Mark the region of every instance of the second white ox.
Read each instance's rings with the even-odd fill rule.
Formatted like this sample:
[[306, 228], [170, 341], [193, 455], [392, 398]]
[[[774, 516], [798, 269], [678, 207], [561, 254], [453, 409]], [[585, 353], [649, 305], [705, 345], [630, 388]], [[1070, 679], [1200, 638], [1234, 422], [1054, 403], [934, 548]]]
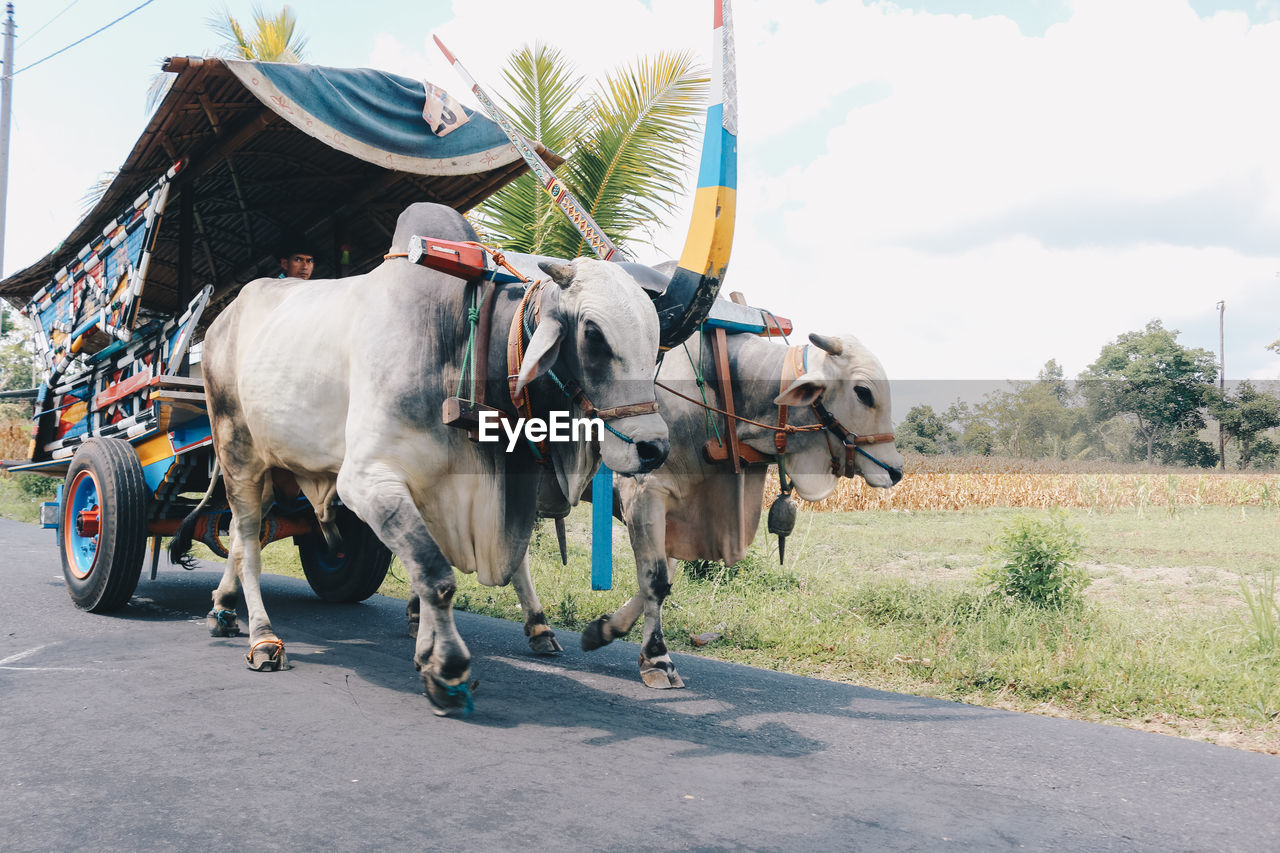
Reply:
[[[645, 685], [658, 689], [684, 686], [670, 657], [661, 626], [663, 601], [669, 596], [679, 560], [719, 560], [732, 565], [743, 558], [759, 527], [768, 464], [747, 465], [736, 474], [727, 461], [710, 462], [702, 451], [708, 436], [707, 409], [660, 388], [656, 396], [670, 431], [671, 451], [663, 467], [642, 477], [617, 477], [614, 512], [626, 523], [637, 566], [637, 592], [618, 611], [593, 620], [582, 633], [583, 649], [595, 650], [628, 633], [641, 616], [645, 617], [639, 668]], [[807, 501], [819, 501], [832, 494], [841, 476], [861, 476], [873, 488], [889, 488], [902, 478], [902, 459], [893, 442], [889, 380], [879, 360], [854, 337], [810, 336], [812, 346], [794, 347], [748, 335], [728, 336], [728, 361], [737, 415], [760, 424], [777, 425], [780, 408], [787, 409], [787, 423], [804, 431], [788, 435], [783, 463], [798, 495]], [[690, 397], [701, 398], [699, 376], [705, 379], [706, 404], [723, 410], [711, 366], [710, 345], [699, 332], [664, 356], [657, 381]], [[741, 422], [737, 430], [743, 442], [776, 464], [779, 455], [774, 429]], [[539, 501], [551, 516], [568, 512], [565, 500], [546, 480]], [[525, 613], [540, 609], [532, 586], [515, 588]], [[409, 602], [409, 634], [417, 635], [417, 601]], [[549, 653], [559, 650], [559, 644], [545, 642], [534, 651]], [[872, 438], [853, 451], [845, 439]], [[824, 428], [818, 409], [830, 419]], [[726, 421], [716, 414], [721, 431]]]
[[[645, 618], [639, 669], [645, 685], [655, 688], [683, 687], [683, 682], [671, 660], [661, 626], [662, 608], [681, 560], [718, 560], [730, 565], [742, 559], [758, 531], [768, 465], [748, 465], [735, 475], [727, 461], [709, 462], [701, 451], [707, 439], [707, 412], [702, 407], [659, 388], [657, 396], [671, 435], [672, 452], [663, 468], [640, 479], [615, 478], [618, 509], [628, 529], [637, 565], [637, 592], [617, 612], [599, 617], [583, 630], [582, 647], [590, 652], [627, 633], [642, 614]], [[889, 381], [878, 359], [855, 338], [810, 335], [812, 346], [794, 347], [748, 335], [728, 336], [728, 357], [736, 415], [761, 424], [777, 425], [780, 407], [787, 410], [787, 424], [811, 429], [787, 436], [784, 467], [801, 499], [818, 502], [833, 493], [841, 476], [861, 476], [871, 487], [886, 488], [902, 479], [902, 459], [892, 440]], [[709, 375], [709, 359], [696, 368], [699, 356], [709, 350], [698, 334], [666, 355], [658, 375], [659, 382], [692, 397], [699, 397], [697, 374]], [[742, 442], [776, 463], [779, 456], [773, 429], [741, 422], [737, 431]], [[725, 404], [706, 382], [707, 403], [721, 409]], [[856, 437], [872, 437], [871, 443], [848, 444]]]

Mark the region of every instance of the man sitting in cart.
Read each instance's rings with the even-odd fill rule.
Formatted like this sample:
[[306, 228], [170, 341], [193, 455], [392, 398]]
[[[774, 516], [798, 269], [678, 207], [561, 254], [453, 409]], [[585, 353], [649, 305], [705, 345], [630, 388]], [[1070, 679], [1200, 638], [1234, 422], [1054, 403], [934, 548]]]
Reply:
[[281, 243], [278, 255], [283, 272], [277, 277], [286, 278], [308, 279], [313, 275], [315, 260], [315, 253], [309, 241], [303, 236], [299, 234], [288, 235]]

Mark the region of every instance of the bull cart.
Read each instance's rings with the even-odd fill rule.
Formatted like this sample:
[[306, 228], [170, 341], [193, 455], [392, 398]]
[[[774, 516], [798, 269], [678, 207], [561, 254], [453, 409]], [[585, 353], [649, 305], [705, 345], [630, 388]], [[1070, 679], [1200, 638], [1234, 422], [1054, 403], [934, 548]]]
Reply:
[[[275, 251], [285, 233], [299, 234], [316, 248], [317, 277], [334, 278], [366, 272], [383, 260], [399, 212], [412, 201], [431, 200], [465, 211], [519, 175], [527, 166], [496, 124], [465, 108], [428, 109], [442, 94], [430, 85], [377, 71], [176, 56], [164, 63], [172, 85], [124, 164], [92, 212], [50, 254], [0, 283], [0, 296], [21, 307], [34, 328], [41, 385], [28, 393], [34, 409], [27, 458], [2, 462], [4, 469], [63, 478], [55, 500], [42, 505], [41, 524], [56, 531], [68, 591], [78, 608], [101, 612], [124, 606], [136, 588], [150, 546], [151, 577], [158, 571], [161, 537], [172, 535], [209, 485], [215, 461], [198, 357], [201, 332], [247, 280], [280, 273]], [[288, 472], [274, 472], [275, 501], [264, 523], [263, 543], [292, 538], [311, 587], [325, 600], [353, 603], [374, 594], [386, 575], [392, 554], [352, 512], [338, 507], [342, 547], [328, 549], [311, 508]], [[230, 514], [224, 504], [200, 515], [194, 537], [224, 558]], [[558, 165], [557, 155], [539, 147], [542, 157]]]

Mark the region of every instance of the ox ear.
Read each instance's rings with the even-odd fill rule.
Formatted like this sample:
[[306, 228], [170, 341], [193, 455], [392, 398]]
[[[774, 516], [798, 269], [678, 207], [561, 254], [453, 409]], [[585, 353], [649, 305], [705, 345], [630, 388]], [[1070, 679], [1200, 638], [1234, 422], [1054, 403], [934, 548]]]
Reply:
[[801, 407], [810, 405], [816, 401], [826, 389], [826, 379], [819, 373], [809, 372], [798, 378], [774, 400], [775, 405]]
[[518, 396], [527, 384], [544, 374], [554, 365], [558, 356], [560, 345], [565, 336], [565, 328], [559, 321], [550, 316], [544, 315], [531, 338], [522, 360], [513, 396]]
[[576, 270], [574, 262], [540, 261], [537, 266], [544, 272], [558, 285], [562, 288], [566, 288], [572, 283]]

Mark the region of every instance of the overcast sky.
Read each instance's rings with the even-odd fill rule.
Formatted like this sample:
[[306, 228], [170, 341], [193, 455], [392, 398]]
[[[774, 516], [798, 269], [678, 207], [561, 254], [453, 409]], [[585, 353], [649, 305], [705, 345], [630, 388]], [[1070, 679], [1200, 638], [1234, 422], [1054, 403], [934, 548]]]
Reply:
[[[1278, 0], [825, 0], [736, 0], [735, 7], [740, 106], [737, 230], [727, 287], [794, 321], [801, 332], [855, 333], [877, 353], [894, 379], [999, 379], [1032, 377], [1052, 357], [1073, 377], [1092, 361], [1106, 342], [1157, 317], [1182, 332], [1182, 343], [1218, 351], [1218, 300], [1226, 300], [1227, 373], [1232, 378], [1280, 378], [1280, 357], [1264, 349], [1280, 332], [1280, 8]], [[216, 5], [187, 0], [159, 0], [93, 39], [15, 77], [5, 273], [13, 273], [49, 251], [79, 221], [84, 193], [104, 171], [118, 167], [146, 124], [146, 87], [165, 55], [204, 53], [218, 42], [205, 21]], [[299, 0], [293, 3], [315, 64], [376, 67], [435, 82], [461, 96], [464, 88], [430, 42], [438, 32], [478, 79], [496, 89], [505, 55], [535, 38], [560, 47], [589, 77], [657, 49], [693, 49], [710, 65], [710, 0], [540, 0], [536, 3], [367, 0], [360, 4]], [[17, 0], [19, 70], [137, 6], [141, 0], [81, 0], [38, 33], [70, 0]], [[641, 260], [678, 256], [687, 223], [687, 211]], [[232, 13], [247, 20], [251, 3], [232, 0]]]

